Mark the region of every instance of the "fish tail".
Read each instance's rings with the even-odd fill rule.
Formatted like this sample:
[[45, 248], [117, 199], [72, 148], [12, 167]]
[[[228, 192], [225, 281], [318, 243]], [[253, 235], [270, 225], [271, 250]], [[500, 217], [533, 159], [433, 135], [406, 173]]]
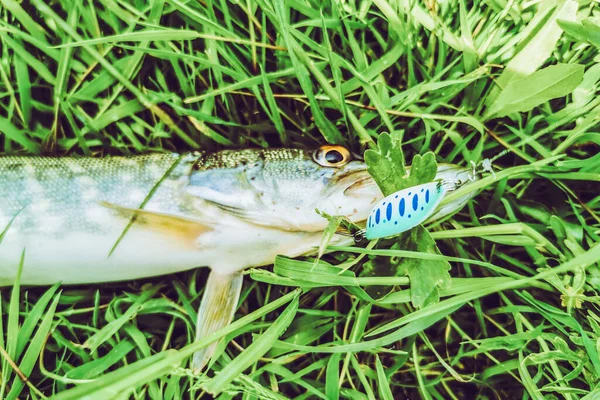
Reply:
[[[208, 280], [201, 302], [200, 308], [198, 312], [196, 326], [196, 341], [228, 325], [232, 320], [234, 316], [242, 288], [243, 276], [241, 272], [236, 272], [229, 274], [221, 274], [211, 271]], [[212, 343], [208, 346], [194, 353], [192, 363], [192, 368], [196, 373], [203, 369], [211, 358], [219, 342], [219, 341]]]

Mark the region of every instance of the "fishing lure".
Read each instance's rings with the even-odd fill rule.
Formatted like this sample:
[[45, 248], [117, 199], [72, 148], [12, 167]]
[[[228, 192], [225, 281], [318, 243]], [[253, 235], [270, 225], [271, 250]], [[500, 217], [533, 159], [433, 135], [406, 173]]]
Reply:
[[394, 193], [386, 197], [376, 204], [372, 210], [367, 220], [367, 226], [363, 233], [366, 238], [371, 240], [395, 235], [408, 230], [418, 225], [424, 221], [433, 213], [444, 197], [451, 185], [450, 181], [435, 181], [407, 188]]
[[356, 242], [364, 238], [371, 240], [396, 235], [413, 228], [427, 220], [437, 209], [447, 192], [455, 190], [465, 183], [473, 181], [478, 174], [489, 172], [495, 175], [490, 160], [486, 159], [478, 164], [472, 163], [472, 170], [464, 182], [459, 179], [443, 179], [407, 188], [394, 193], [386, 197], [374, 206], [367, 220], [367, 228], [357, 231], [353, 235]]
[[455, 178], [439, 180], [403, 189], [386, 197], [374, 206], [367, 220], [367, 227], [356, 232], [352, 235], [357, 242], [364, 238], [371, 240], [396, 235], [413, 228], [427, 220], [437, 209], [447, 192], [455, 190], [464, 184], [475, 180], [477, 175], [488, 172], [495, 176], [492, 166], [492, 160], [485, 159], [478, 164], [471, 162], [472, 169], [465, 181]]

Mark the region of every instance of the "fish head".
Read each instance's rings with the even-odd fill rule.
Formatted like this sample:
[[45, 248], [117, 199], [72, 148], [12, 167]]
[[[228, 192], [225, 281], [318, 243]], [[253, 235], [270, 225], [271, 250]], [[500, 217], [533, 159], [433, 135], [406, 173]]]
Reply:
[[253, 149], [237, 151], [228, 150], [200, 156], [193, 166], [185, 191], [190, 196], [216, 206], [232, 215], [255, 224], [291, 231], [318, 231], [324, 229], [328, 222], [317, 210], [332, 215], [343, 216], [354, 222], [360, 222], [366, 219], [374, 203], [382, 197], [381, 192], [368, 173], [364, 162], [355, 159], [345, 147], [326, 145], [312, 151], [297, 149]]

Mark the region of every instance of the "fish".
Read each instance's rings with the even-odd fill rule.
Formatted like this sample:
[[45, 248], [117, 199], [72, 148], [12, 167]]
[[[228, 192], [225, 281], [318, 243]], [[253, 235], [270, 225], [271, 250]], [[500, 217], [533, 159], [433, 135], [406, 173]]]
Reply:
[[[0, 164], [0, 286], [8, 286], [14, 283], [24, 253], [20, 283], [24, 285], [85, 284], [131, 280], [168, 274], [205, 266], [211, 270], [203, 295], [197, 321], [196, 338], [204, 337], [229, 324], [233, 319], [241, 291], [244, 269], [272, 264], [277, 255], [296, 257], [315, 253], [328, 222], [316, 209], [329, 215], [342, 215], [355, 224], [363, 224], [373, 207], [383, 196], [368, 172], [364, 162], [353, 157], [349, 150], [342, 146], [325, 145], [314, 150], [292, 149], [261, 149], [225, 150], [213, 153], [157, 153], [137, 156], [71, 157], [1, 156]], [[477, 177], [471, 169], [449, 164], [439, 164], [437, 179], [473, 180]], [[429, 220], [442, 218], [460, 209], [474, 194], [470, 193], [437, 210]], [[201, 371], [212, 357], [216, 342], [194, 355], [191, 365], [195, 371]], [[350, 244], [351, 236], [339, 234], [332, 238], [331, 245]]]

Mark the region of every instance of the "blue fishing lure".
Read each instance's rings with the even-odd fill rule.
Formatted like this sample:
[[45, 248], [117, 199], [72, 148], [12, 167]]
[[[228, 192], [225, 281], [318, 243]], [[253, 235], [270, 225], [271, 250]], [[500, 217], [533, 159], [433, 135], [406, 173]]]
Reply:
[[367, 225], [364, 231], [365, 237], [369, 240], [391, 236], [404, 232], [418, 225], [427, 219], [435, 210], [449, 189], [442, 181], [435, 181], [404, 189], [387, 196], [375, 205], [367, 220]]

